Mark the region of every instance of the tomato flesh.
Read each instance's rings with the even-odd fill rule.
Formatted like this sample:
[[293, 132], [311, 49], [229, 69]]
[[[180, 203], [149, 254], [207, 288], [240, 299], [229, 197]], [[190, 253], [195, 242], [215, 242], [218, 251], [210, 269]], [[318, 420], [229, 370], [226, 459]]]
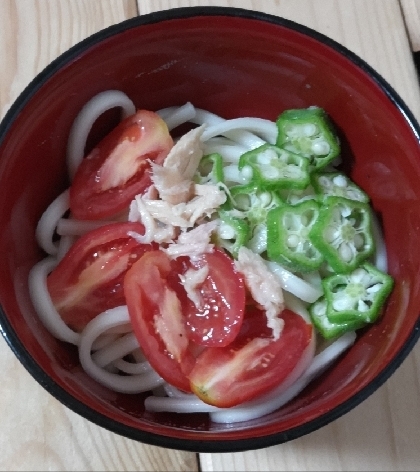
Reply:
[[[182, 302], [182, 307], [189, 339], [199, 345], [209, 347], [221, 347], [226, 346], [234, 340], [239, 332], [243, 319], [246, 294], [244, 283], [242, 277], [236, 270], [232, 259], [219, 249], [215, 248], [213, 252], [204, 254], [197, 260], [190, 262], [187, 268], [194, 271], [206, 268], [207, 275], [203, 283], [199, 284], [195, 290], [200, 304], [195, 303], [190, 299], [179, 292], [185, 290], [184, 286], [177, 290], [179, 297]], [[179, 273], [185, 276], [190, 273], [184, 269], [178, 269]]]
[[[190, 383], [187, 376], [194, 366], [196, 357], [206, 348], [207, 339], [203, 340], [202, 330], [211, 324], [215, 325], [215, 334], [221, 337], [207, 336], [214, 345], [229, 342], [235, 337], [241, 326], [244, 311], [245, 291], [242, 280], [236, 272], [230, 258], [220, 250], [216, 250], [193, 262], [187, 257], [172, 260], [162, 251], [155, 251], [147, 253], [136, 262], [126, 274], [124, 282], [124, 289], [132, 326], [146, 357], [157, 372], [171, 384], [185, 391], [190, 391]], [[198, 269], [204, 265], [208, 266], [208, 275], [199, 289], [203, 299], [203, 311], [198, 310], [193, 302], [188, 297], [178, 275], [184, 275], [189, 268]]]
[[281, 317], [284, 321], [284, 328], [278, 340], [271, 339], [271, 332], [266, 326], [265, 314], [253, 309], [253, 313], [246, 316], [241, 331], [235, 341], [225, 348], [209, 348], [205, 350], [197, 357], [194, 367], [188, 376], [191, 383], [191, 390], [200, 398], [207, 403], [220, 407], [231, 407], [252, 399], [270, 390], [284, 381], [297, 365], [313, 336], [312, 326], [306, 323], [302, 317], [288, 310], [282, 312]]
[[74, 217], [78, 219], [99, 219], [112, 216], [127, 208], [131, 201], [136, 195], [144, 192], [151, 184], [149, 160], [161, 164], [174, 144], [165, 123], [156, 113], [144, 110], [138, 110], [134, 115], [127, 118], [114, 128], [82, 161], [78, 168], [70, 189], [70, 208]]
[[[248, 305], [245, 313], [245, 295], [242, 281], [229, 257], [218, 249], [192, 262], [186, 257], [173, 261], [161, 250], [146, 252], [126, 273], [124, 281], [124, 291], [133, 329], [145, 355], [154, 369], [169, 383], [184, 391], [192, 391], [205, 402], [220, 407], [231, 407], [261, 395], [285, 381], [298, 365], [314, 337], [313, 327], [300, 316], [286, 309], [279, 316], [284, 320], [284, 326], [278, 340], [274, 340], [271, 329], [267, 327], [266, 313], [252, 305]], [[202, 319], [197, 313], [197, 308], [187, 295], [178, 275], [186, 275], [190, 269], [201, 269], [205, 264], [209, 266], [206, 278], [199, 286], [199, 293], [203, 299], [214, 311], [210, 317], [210, 310], [204, 309]], [[222, 347], [216, 341], [214, 345], [206, 345], [202, 335], [203, 329], [211, 325], [220, 329], [220, 336], [230, 341]], [[231, 330], [230, 323], [234, 316], [217, 316], [230, 309], [238, 310], [241, 314]], [[223, 335], [223, 322], [228, 328]], [[236, 332], [231, 340], [231, 332]], [[216, 310], [216, 304], [222, 309]]]
[[146, 252], [151, 250], [156, 246], [139, 244], [131, 237], [127, 233], [131, 231], [143, 234], [145, 229], [141, 223], [112, 223], [92, 231], [80, 237], [47, 278], [47, 285], [54, 305], [65, 322], [74, 330], [81, 331], [89, 321], [104, 310], [125, 304], [123, 285], [124, 275], [134, 262]]
[[171, 384], [184, 391], [190, 391], [189, 382], [185, 375], [193, 366], [194, 360], [189, 348], [189, 342], [183, 317], [181, 304], [175, 292], [168, 284], [168, 278], [172, 271], [171, 262], [166, 254], [161, 251], [153, 251], [146, 254], [136, 262], [126, 274], [124, 282], [124, 289], [129, 313], [134, 332], [146, 357], [158, 374]]

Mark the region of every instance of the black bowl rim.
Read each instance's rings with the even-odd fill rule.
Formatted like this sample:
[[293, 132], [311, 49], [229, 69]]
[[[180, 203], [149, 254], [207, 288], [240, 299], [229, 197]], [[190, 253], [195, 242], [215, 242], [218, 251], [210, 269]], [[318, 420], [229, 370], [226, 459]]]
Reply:
[[[282, 432], [252, 438], [213, 440], [207, 433], [204, 439], [184, 439], [143, 431], [117, 422], [87, 406], [76, 399], [49, 377], [28, 352], [13, 329], [2, 307], [0, 305], [0, 332], [18, 359], [39, 384], [65, 406], [95, 424], [119, 435], [147, 444], [173, 449], [195, 452], [208, 452], [213, 453], [236, 452], [263, 448], [293, 440], [315, 431], [340, 417], [351, 410], [371, 395], [394, 373], [411, 351], [420, 336], [420, 316], [404, 345], [384, 369], [374, 379], [355, 395], [326, 413], [302, 425]], [[312, 38], [338, 52], [373, 79], [388, 98], [398, 109], [404, 117], [416, 138], [420, 143], [420, 127], [413, 114], [398, 94], [386, 80], [360, 57], [329, 37], [310, 28], [290, 20], [263, 12], [231, 7], [193, 6], [163, 10], [131, 18], [103, 29], [77, 43], [56, 58], [48, 65], [30, 82], [13, 103], [0, 124], [0, 145], [13, 122], [26, 104], [44, 83], [56, 72], [86, 50], [105, 39], [132, 28], [164, 21], [202, 16], [227, 16], [266, 22], [287, 28]]]

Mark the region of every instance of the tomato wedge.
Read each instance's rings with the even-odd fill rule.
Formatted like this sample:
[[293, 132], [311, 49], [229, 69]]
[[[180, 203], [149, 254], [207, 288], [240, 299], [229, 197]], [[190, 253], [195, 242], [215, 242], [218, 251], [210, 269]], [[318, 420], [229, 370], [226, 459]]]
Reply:
[[[218, 249], [213, 253], [204, 255], [192, 264], [187, 257], [172, 262], [163, 251], [148, 252], [134, 264], [125, 276], [124, 287], [127, 304], [133, 329], [146, 356], [152, 366], [165, 380], [184, 391], [190, 391], [190, 383], [187, 376], [195, 363], [195, 358], [205, 347], [206, 343], [217, 345], [221, 343], [230, 343], [239, 331], [242, 322], [245, 300], [245, 291], [243, 283], [230, 258]], [[189, 269], [197, 270], [208, 265], [208, 274], [199, 289], [199, 294], [202, 298], [203, 306], [200, 310], [189, 300], [178, 275], [186, 275]], [[215, 327], [213, 332], [205, 331], [211, 324]]]
[[231, 407], [252, 399], [270, 390], [284, 381], [298, 364], [311, 341], [313, 334], [313, 328], [300, 316], [287, 309], [282, 312], [281, 317], [284, 321], [284, 328], [278, 340], [272, 340], [271, 331], [266, 326], [265, 313], [253, 308], [252, 313], [248, 313], [245, 319], [240, 333], [233, 343], [223, 348], [209, 348], [203, 351], [197, 358], [194, 366], [188, 376], [190, 380], [192, 391], [205, 402], [220, 407]]
[[161, 164], [174, 144], [165, 123], [156, 113], [144, 110], [139, 110], [132, 116], [125, 119], [104, 138], [82, 161], [78, 168], [73, 182], [70, 188], [70, 208], [74, 217], [78, 219], [99, 219], [114, 215], [127, 208], [130, 202], [137, 194], [141, 194], [151, 185], [149, 160]]
[[[265, 312], [249, 304], [244, 317], [245, 297], [243, 282], [229, 257], [217, 248], [213, 253], [206, 254], [192, 263], [187, 257], [173, 261], [161, 250], [146, 252], [126, 273], [124, 281], [124, 291], [133, 329], [145, 355], [154, 369], [169, 383], [184, 391], [193, 391], [205, 402], [220, 407], [230, 407], [254, 398], [281, 384], [298, 366], [314, 336], [313, 327], [300, 316], [289, 310], [284, 310], [280, 315], [285, 324], [278, 340], [273, 339], [272, 330], [268, 328]], [[188, 296], [179, 276], [192, 278], [194, 287], [194, 274], [190, 270], [199, 270], [208, 265], [204, 280], [197, 287], [203, 302], [203, 309], [198, 309]], [[206, 345], [207, 337], [202, 334], [212, 326], [215, 334], [229, 340], [223, 347], [218, 347], [217, 340], [213, 340], [214, 345]], [[229, 309], [241, 311], [238, 323], [230, 323], [235, 317]], [[227, 325], [226, 334], [223, 333], [223, 324]]]
[[91, 319], [103, 311], [121, 305], [125, 305], [123, 282], [124, 275], [134, 262], [146, 252], [155, 249], [154, 245], [139, 244], [127, 233], [131, 231], [143, 234], [145, 229], [141, 223], [112, 223], [89, 232], [79, 238], [47, 278], [47, 286], [53, 302], [64, 321], [74, 330], [81, 331]]
[[124, 290], [129, 313], [134, 332], [146, 357], [154, 369], [166, 380], [171, 384], [184, 391], [190, 391], [189, 382], [184, 374], [192, 368], [194, 359], [189, 349], [189, 341], [187, 335], [180, 302], [175, 291], [168, 285], [168, 278], [172, 270], [170, 260], [166, 254], [158, 250], [143, 255], [131, 268], [127, 273], [124, 280]]
[[177, 290], [178, 295], [182, 303], [182, 307], [189, 339], [199, 345], [209, 347], [221, 347], [229, 345], [236, 337], [240, 329], [243, 320], [246, 294], [245, 287], [242, 277], [236, 270], [232, 259], [219, 249], [215, 249], [213, 252], [204, 254], [199, 258], [184, 264], [184, 268], [176, 270], [185, 281], [180, 290], [184, 292], [194, 274], [203, 269], [206, 275], [204, 282], [198, 284], [193, 291], [197, 302], [195, 303]]

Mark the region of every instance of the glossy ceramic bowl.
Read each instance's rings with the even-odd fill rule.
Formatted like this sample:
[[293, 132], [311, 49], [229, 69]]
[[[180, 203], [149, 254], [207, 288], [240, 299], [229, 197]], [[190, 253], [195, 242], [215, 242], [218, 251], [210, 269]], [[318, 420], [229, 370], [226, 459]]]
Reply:
[[[280, 18], [243, 10], [207, 7], [169, 10], [132, 19], [104, 30], [79, 43], [54, 61], [27, 87], [8, 112], [0, 127], [0, 280], [1, 326], [4, 337], [21, 362], [41, 385], [65, 405], [95, 423], [124, 436], [159, 446], [196, 451], [236, 451], [264, 447], [293, 439], [313, 431], [352, 409], [378, 388], [397, 368], [413, 347], [419, 334], [420, 280], [420, 162], [419, 127], [409, 110], [391, 87], [362, 60], [332, 40], [302, 26]], [[85, 374], [80, 367], [75, 349], [53, 338], [41, 324], [29, 300], [27, 279], [29, 270], [43, 255], [36, 243], [34, 233], [38, 219], [48, 204], [66, 187], [65, 152], [67, 136], [73, 120], [84, 103], [97, 93], [109, 89], [121, 89], [141, 108], [154, 110], [191, 101], [195, 105], [225, 117], [256, 116], [274, 120], [283, 109], [317, 105], [327, 110], [338, 128], [342, 140], [343, 158], [353, 179], [368, 192], [383, 224], [388, 256], [389, 271], [397, 282], [380, 322], [359, 333], [356, 343], [332, 368], [283, 408], [259, 419], [231, 426], [211, 424], [206, 414], [154, 414], [144, 411], [143, 396], [116, 394], [99, 385]]]

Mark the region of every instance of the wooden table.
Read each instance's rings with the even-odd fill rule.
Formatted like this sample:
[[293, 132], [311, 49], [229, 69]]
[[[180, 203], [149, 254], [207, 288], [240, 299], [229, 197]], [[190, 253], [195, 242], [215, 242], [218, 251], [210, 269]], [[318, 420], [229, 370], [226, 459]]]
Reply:
[[[198, 454], [164, 449], [141, 444], [116, 435], [92, 424], [63, 406], [39, 386], [20, 364], [2, 339], [0, 345], [0, 470], [137, 471], [346, 471], [397, 471], [420, 470], [420, 342], [395, 374], [374, 394], [348, 414], [322, 429], [295, 441], [261, 450], [229, 454]], [[416, 117], [420, 120], [420, 92], [412, 52], [420, 49], [420, 0], [218, 0], [41, 0], [0, 0], [0, 104], [2, 117], [16, 97], [34, 76], [58, 55], [83, 38], [103, 28], [128, 18], [158, 10], [184, 6], [220, 5], [255, 9], [287, 18], [311, 27], [337, 40], [362, 57], [390, 82], [410, 107]]]

